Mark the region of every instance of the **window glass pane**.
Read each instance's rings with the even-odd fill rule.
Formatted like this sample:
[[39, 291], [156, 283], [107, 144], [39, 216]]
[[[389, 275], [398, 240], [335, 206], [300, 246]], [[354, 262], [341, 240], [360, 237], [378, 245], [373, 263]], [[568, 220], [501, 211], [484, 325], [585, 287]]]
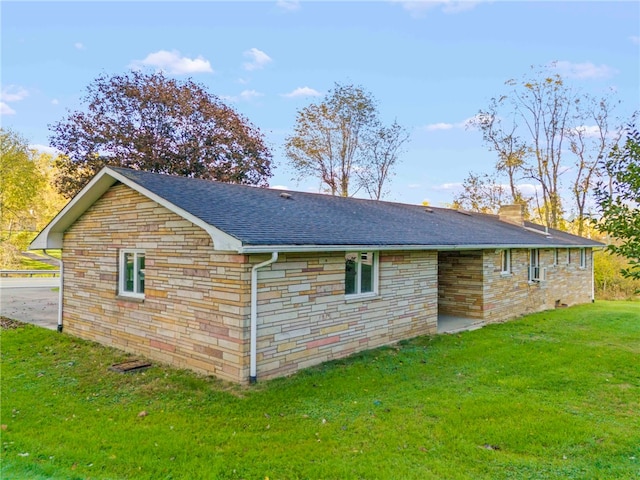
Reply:
[[501, 272], [506, 273], [510, 272], [510, 250], [502, 250], [501, 253]]
[[373, 291], [373, 252], [368, 252], [361, 254], [361, 293], [368, 293]]
[[134, 292], [134, 253], [125, 253], [124, 256], [124, 265], [123, 265], [125, 272], [124, 290], [128, 292]]
[[353, 253], [350, 253], [345, 255], [345, 294], [353, 294], [357, 293], [357, 254]]
[[138, 253], [137, 256], [138, 283], [136, 293], [144, 293], [145, 273], [145, 257], [144, 253]]

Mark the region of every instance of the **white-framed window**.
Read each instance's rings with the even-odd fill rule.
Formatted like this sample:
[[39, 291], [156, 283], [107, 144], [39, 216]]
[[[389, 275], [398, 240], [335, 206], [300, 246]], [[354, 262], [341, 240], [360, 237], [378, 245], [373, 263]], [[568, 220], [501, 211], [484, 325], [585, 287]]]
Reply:
[[571, 262], [571, 250], [570, 248], [566, 248], [566, 263], [568, 266]]
[[145, 275], [145, 254], [144, 250], [136, 249], [120, 249], [119, 268], [119, 282], [118, 295], [144, 299]]
[[553, 265], [556, 266], [559, 264], [559, 249], [555, 248], [553, 251]]
[[587, 259], [586, 250], [585, 248], [581, 248], [579, 249], [580, 261], [580, 268], [583, 269], [587, 267]]
[[368, 295], [373, 295], [377, 293], [378, 283], [378, 255], [374, 252], [350, 252], [345, 254], [345, 295], [349, 296]]
[[539, 282], [544, 280], [545, 273], [540, 264], [540, 249], [530, 249], [530, 253], [529, 270], [528, 278], [529, 282]]
[[501, 274], [510, 274], [511, 272], [511, 250], [509, 249], [504, 249], [506, 250], [501, 250], [500, 254], [501, 260]]

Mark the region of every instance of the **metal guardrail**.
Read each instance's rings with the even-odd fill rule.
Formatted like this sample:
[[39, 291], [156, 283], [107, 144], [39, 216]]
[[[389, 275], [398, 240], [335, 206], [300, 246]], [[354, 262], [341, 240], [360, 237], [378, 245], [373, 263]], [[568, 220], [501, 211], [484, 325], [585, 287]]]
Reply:
[[55, 277], [60, 275], [60, 270], [0, 270], [0, 277], [19, 276], [27, 276], [32, 277], [35, 275], [40, 275], [49, 276], [51, 275]]

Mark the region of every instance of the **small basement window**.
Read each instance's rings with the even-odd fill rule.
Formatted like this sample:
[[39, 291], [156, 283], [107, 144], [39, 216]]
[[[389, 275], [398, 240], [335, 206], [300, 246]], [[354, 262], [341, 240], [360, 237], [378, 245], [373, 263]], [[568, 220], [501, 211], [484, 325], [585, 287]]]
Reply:
[[119, 272], [119, 295], [137, 298], [144, 298], [145, 276], [145, 254], [144, 250], [134, 249], [124, 249], [120, 251]]
[[377, 255], [373, 252], [350, 252], [345, 255], [345, 295], [352, 296], [374, 294], [377, 292], [377, 281], [378, 259]]

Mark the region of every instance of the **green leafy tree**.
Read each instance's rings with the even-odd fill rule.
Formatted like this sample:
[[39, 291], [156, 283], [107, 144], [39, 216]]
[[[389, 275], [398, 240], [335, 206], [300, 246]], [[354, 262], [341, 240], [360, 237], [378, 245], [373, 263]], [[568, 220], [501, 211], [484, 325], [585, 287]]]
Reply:
[[95, 173], [105, 165], [126, 167], [154, 172], [217, 180], [225, 182], [266, 186], [271, 175], [271, 154], [264, 141], [262, 134], [249, 121], [199, 85], [190, 80], [183, 82], [167, 78], [161, 73], [131, 72], [123, 75], [101, 76], [88, 86], [86, 95], [83, 100], [86, 105], [85, 111], [72, 112], [65, 118], [51, 126], [50, 143], [64, 154], [58, 163], [60, 174], [57, 181], [58, 190], [69, 198], [78, 192]]
[[54, 159], [51, 155], [30, 149], [26, 140], [13, 131], [0, 129], [0, 242], [1, 246], [0, 264], [5, 267], [13, 267], [18, 265], [21, 253], [39, 230], [46, 225], [64, 203], [64, 199], [57, 193], [52, 185], [55, 172]]
[[26, 141], [16, 133], [11, 131], [0, 129], [0, 223], [2, 230], [1, 237], [2, 241], [10, 240], [17, 230], [22, 230], [25, 224], [32, 223], [32, 215], [29, 208], [34, 204], [39, 190], [44, 185], [44, 179], [40, 173], [34, 160], [34, 152], [30, 150]]
[[623, 276], [640, 280], [640, 134], [632, 121], [627, 130], [626, 141], [620, 146], [615, 146], [611, 151], [608, 157], [602, 161], [602, 167], [608, 177], [608, 182], [600, 182], [597, 187], [595, 195], [600, 210], [601, 216], [596, 226], [600, 231], [615, 239], [607, 248], [611, 252], [626, 257], [629, 261], [629, 267], [622, 270]]
[[[402, 145], [408, 138], [405, 130], [396, 123], [389, 127], [381, 125], [376, 102], [372, 95], [359, 86], [336, 84], [320, 103], [309, 105], [298, 112], [293, 134], [286, 139], [285, 152], [298, 176], [298, 180], [309, 177], [314, 177], [319, 179], [323, 188], [332, 195], [349, 196], [364, 188], [372, 198], [378, 199], [383, 195], [385, 183], [389, 180]], [[351, 188], [354, 183], [359, 187], [354, 192]]]

